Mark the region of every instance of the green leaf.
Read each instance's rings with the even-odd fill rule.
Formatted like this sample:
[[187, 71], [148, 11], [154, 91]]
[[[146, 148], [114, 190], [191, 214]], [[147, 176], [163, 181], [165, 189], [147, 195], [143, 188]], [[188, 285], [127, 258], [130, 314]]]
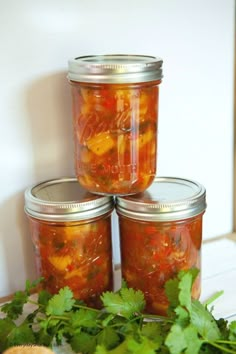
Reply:
[[38, 298], [38, 303], [41, 305], [46, 306], [51, 298], [52, 298], [53, 295], [49, 293], [49, 292], [45, 290], [41, 290], [39, 293]]
[[52, 315], [59, 316], [64, 314], [64, 312], [69, 311], [71, 310], [75, 302], [73, 298], [73, 294], [69, 287], [65, 287], [61, 289], [60, 289], [59, 293], [55, 295], [50, 299], [46, 308], [46, 314], [48, 315]]
[[26, 280], [25, 288], [25, 292], [26, 290], [27, 295], [30, 295], [31, 291], [35, 289], [38, 285], [40, 283], [45, 279], [42, 277], [41, 277], [37, 279], [31, 282], [32, 281]]
[[189, 313], [191, 310], [191, 292], [193, 280], [192, 274], [190, 273], [184, 273], [181, 277], [181, 279], [178, 286], [179, 290], [179, 301], [181, 305], [182, 306], [188, 309]]
[[98, 334], [97, 339], [97, 343], [102, 346], [109, 350], [110, 349], [112, 349], [119, 344], [120, 340], [120, 338], [119, 336], [114, 329], [110, 327], [106, 327]]
[[12, 329], [10, 333], [8, 334], [7, 341], [9, 347], [12, 346], [27, 344], [35, 344], [35, 338], [34, 334], [28, 324], [24, 323], [19, 326]]
[[174, 313], [175, 311], [177, 317], [175, 321], [175, 322], [184, 327], [189, 323], [190, 317], [189, 312], [183, 307], [179, 305], [174, 309]]
[[96, 347], [96, 349], [95, 354], [107, 354], [112, 353], [110, 351], [108, 352], [103, 346], [99, 345]]
[[6, 339], [11, 331], [17, 326], [15, 324], [11, 319], [7, 318], [5, 319], [0, 319], [0, 352], [4, 351], [7, 347]]
[[229, 339], [232, 341], [236, 341], [236, 321], [232, 321], [229, 326]]
[[21, 291], [17, 291], [14, 295], [12, 301], [9, 303], [4, 304], [1, 308], [1, 311], [7, 314], [8, 317], [12, 319], [17, 319], [23, 312], [23, 308], [25, 304], [26, 304], [28, 300], [28, 296], [25, 292]]
[[199, 339], [198, 332], [196, 328], [192, 325], [190, 325], [184, 329], [184, 336], [187, 344], [187, 348], [185, 352], [185, 354], [198, 354], [201, 347], [203, 343], [203, 341]]
[[94, 353], [96, 346], [96, 342], [95, 337], [87, 333], [83, 332], [81, 332], [72, 337], [71, 341], [70, 342], [72, 348], [74, 352], [81, 352], [84, 354], [90, 354]]
[[179, 304], [179, 296], [178, 298], [179, 293], [179, 289], [178, 287], [179, 283], [179, 279], [177, 278], [172, 278], [174, 279], [169, 279], [165, 284], [165, 292], [167, 296], [170, 306], [170, 308], [174, 308], [178, 306]]
[[44, 329], [40, 328], [40, 330], [36, 332], [35, 337], [36, 335], [36, 343], [39, 345], [48, 346], [48, 347], [52, 344], [53, 340], [53, 336], [48, 334]]
[[168, 311], [170, 315], [173, 314], [174, 309], [178, 307], [180, 305], [188, 309], [188, 311], [191, 311], [191, 292], [193, 283], [195, 280], [199, 272], [199, 270], [195, 268], [193, 268], [187, 271], [185, 270], [180, 271], [175, 278], [169, 279], [165, 284], [165, 292], [167, 296], [169, 303], [169, 309]]
[[98, 316], [96, 312], [89, 310], [81, 309], [78, 311], [73, 313], [70, 318], [70, 321], [72, 328], [83, 327], [96, 327], [96, 320], [97, 316]]
[[145, 306], [145, 302], [143, 293], [139, 290], [135, 291], [134, 289], [130, 288], [121, 288], [119, 293], [107, 292], [103, 293], [101, 297], [103, 303], [106, 310], [111, 313], [116, 314], [120, 314], [126, 318], [130, 318], [135, 314], [139, 313], [143, 310]]
[[137, 341], [133, 338], [130, 338], [127, 342], [128, 353], [141, 354], [155, 354], [157, 349], [159, 349], [159, 345], [146, 337], [140, 336], [139, 341]]
[[101, 345], [97, 345], [96, 349], [95, 354], [126, 354], [130, 353], [127, 348], [127, 340], [124, 340], [121, 344], [116, 347], [115, 349], [111, 350], [108, 351], [105, 347]]
[[191, 322], [195, 327], [197, 329], [199, 334], [201, 335], [203, 339], [210, 341], [215, 341], [219, 339], [220, 339], [221, 335], [219, 329], [215, 320], [211, 313], [207, 310], [208, 309], [197, 300], [193, 300], [192, 303], [192, 308], [190, 316], [191, 318]]
[[185, 348], [186, 350], [187, 344], [183, 330], [178, 324], [174, 324], [171, 328], [170, 332], [169, 333], [166, 338], [165, 343], [167, 347], [168, 347], [171, 354], [178, 354], [182, 353]]
[[142, 325], [141, 334], [149, 339], [154, 341], [154, 342], [159, 344], [160, 347], [163, 342], [163, 339], [161, 331], [161, 324], [158, 322], [149, 322]]

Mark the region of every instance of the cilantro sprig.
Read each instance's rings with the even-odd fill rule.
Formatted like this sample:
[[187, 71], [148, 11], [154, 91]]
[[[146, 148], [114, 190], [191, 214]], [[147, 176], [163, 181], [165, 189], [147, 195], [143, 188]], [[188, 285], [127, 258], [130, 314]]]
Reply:
[[[27, 280], [25, 290], [16, 292], [11, 302], [3, 305], [0, 309], [6, 316], [0, 320], [0, 352], [14, 345], [31, 344], [45, 345], [51, 347], [55, 344], [59, 345], [64, 342], [68, 343], [74, 351], [86, 354], [153, 354], [158, 353], [169, 354], [205, 354], [236, 353], [236, 321], [229, 323], [224, 319], [215, 319], [209, 306], [222, 292], [216, 294], [205, 303], [191, 299], [191, 291], [194, 281], [198, 274], [197, 270], [182, 271], [174, 278], [166, 282], [165, 289], [169, 302], [168, 316], [157, 316], [144, 313], [145, 307], [144, 294], [139, 290], [128, 288], [124, 282], [120, 290], [116, 292], [104, 292], [100, 298], [104, 307], [100, 310], [88, 307], [81, 301], [75, 299], [71, 290], [67, 287], [61, 289], [55, 296], [44, 290], [40, 291], [36, 301], [32, 300], [31, 292], [42, 279], [31, 283]], [[30, 302], [34, 303], [35, 310], [24, 318], [23, 314], [24, 306]]]

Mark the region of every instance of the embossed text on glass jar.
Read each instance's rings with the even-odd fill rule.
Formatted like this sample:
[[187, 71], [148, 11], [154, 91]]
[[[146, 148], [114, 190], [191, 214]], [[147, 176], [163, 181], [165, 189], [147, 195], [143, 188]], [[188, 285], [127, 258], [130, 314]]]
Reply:
[[[148, 78], [142, 76], [142, 71], [129, 82], [125, 75], [121, 78], [108, 73], [100, 79], [95, 75], [91, 74], [87, 82], [79, 77], [77, 82], [71, 73], [70, 80], [72, 88], [75, 150], [75, 170], [78, 180], [85, 188], [94, 193], [123, 195], [137, 193], [146, 189], [152, 182], [156, 174], [157, 154], [158, 103], [158, 94], [161, 75], [159, 71]], [[130, 67], [127, 65], [135, 65], [136, 57], [128, 56], [125, 60], [122, 56], [122, 68], [129, 73]], [[110, 67], [117, 71], [116, 63], [120, 61], [120, 56], [115, 56], [110, 63]], [[108, 59], [105, 55], [102, 60], [105, 64]], [[102, 64], [96, 62], [97, 66], [101, 65], [101, 70], [105, 70]]]

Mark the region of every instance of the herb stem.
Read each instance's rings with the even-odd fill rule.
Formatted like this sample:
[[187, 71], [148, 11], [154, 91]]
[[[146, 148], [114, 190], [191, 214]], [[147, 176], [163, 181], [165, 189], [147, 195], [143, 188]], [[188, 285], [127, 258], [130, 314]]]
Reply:
[[207, 343], [216, 348], [221, 350], [223, 352], [235, 354], [235, 350], [233, 350], [229, 349], [217, 344], [216, 342], [208, 341], [207, 342]]
[[30, 304], [37, 305], [39, 307], [43, 305], [40, 304], [36, 301], [35, 301], [28, 299], [28, 302], [26, 302]]
[[222, 340], [216, 340], [215, 343], [224, 344], [236, 345], [236, 341]]
[[49, 320], [63, 320], [68, 321], [70, 318], [66, 316], [53, 315], [51, 316], [50, 316]]
[[99, 313], [102, 311], [94, 308], [83, 305], [74, 304], [73, 307], [86, 310], [93, 311], [97, 313]]
[[159, 315], [145, 314], [147, 313], [143, 314], [143, 320], [147, 319], [163, 322], [168, 322], [172, 323], [174, 322], [172, 318], [164, 316]]

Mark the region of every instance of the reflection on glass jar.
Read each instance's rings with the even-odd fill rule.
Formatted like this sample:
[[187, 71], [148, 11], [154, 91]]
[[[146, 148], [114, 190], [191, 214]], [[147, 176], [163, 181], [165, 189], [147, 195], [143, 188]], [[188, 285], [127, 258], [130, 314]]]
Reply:
[[111, 213], [113, 209], [113, 200], [109, 197], [94, 196], [81, 188], [76, 178], [47, 181], [31, 188], [26, 191], [26, 212], [28, 216], [38, 275], [44, 277], [43, 287], [51, 293], [57, 293], [63, 286], [69, 286], [76, 298], [83, 300], [90, 306], [101, 307], [100, 296], [104, 291], [113, 289], [111, 230]]
[[[147, 312], [165, 315], [168, 307], [168, 302], [165, 292], [165, 282], [176, 275], [179, 271], [194, 268], [201, 270], [202, 219], [205, 208], [205, 189], [195, 182], [180, 179], [168, 178], [156, 178], [152, 186], [145, 192], [134, 196], [117, 198], [117, 211], [119, 218], [122, 276], [130, 287], [142, 290], [145, 295]], [[193, 298], [199, 298], [201, 289], [200, 273], [193, 285], [192, 294]]]
[[[162, 75], [161, 60], [153, 57], [139, 56], [100, 56], [94, 57], [77, 58], [71, 61], [69, 67], [69, 77], [72, 89], [75, 151], [75, 169], [77, 177], [82, 186], [91, 192], [101, 194], [122, 195], [138, 193], [145, 190], [153, 181], [156, 173], [157, 151], [158, 103], [158, 90]], [[86, 78], [84, 73], [81, 68], [86, 71]], [[97, 71], [93, 72], [95, 67]]]

